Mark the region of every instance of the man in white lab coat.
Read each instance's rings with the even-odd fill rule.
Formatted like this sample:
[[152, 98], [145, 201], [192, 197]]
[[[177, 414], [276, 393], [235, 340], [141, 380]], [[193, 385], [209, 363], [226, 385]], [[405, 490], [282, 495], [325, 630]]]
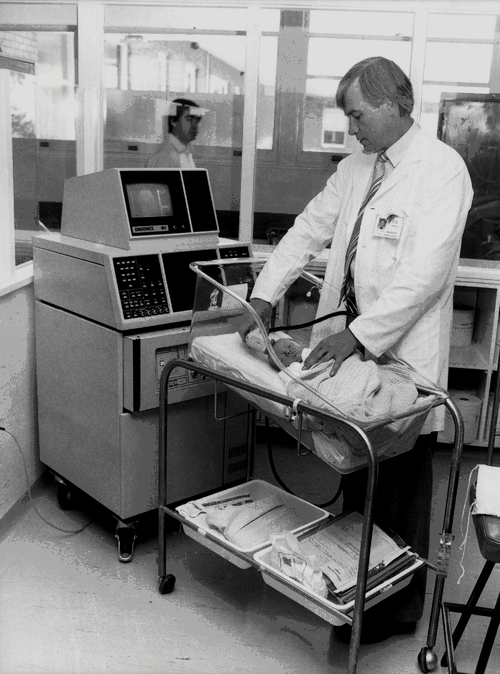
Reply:
[[[356, 308], [357, 317], [347, 326], [331, 319], [317, 325], [313, 334], [314, 349], [306, 360], [305, 367], [334, 358], [333, 377], [343, 361], [357, 349], [364, 349], [377, 357], [387, 353], [405, 361], [425, 377], [446, 387], [453, 289], [465, 220], [472, 201], [471, 183], [464, 161], [452, 148], [425, 133], [412, 118], [413, 92], [409, 79], [395, 63], [379, 56], [356, 63], [338, 84], [337, 104], [349, 119], [349, 134], [357, 137], [363, 148], [341, 161], [322, 192], [311, 201], [273, 253], [257, 280], [252, 296], [252, 305], [266, 323], [276, 302], [310, 260], [331, 244], [317, 316], [324, 315], [344, 306]], [[381, 464], [374, 520], [393, 529], [423, 557], [428, 554], [432, 493], [432, 453], [438, 431], [443, 427], [444, 409], [432, 411], [413, 450]], [[415, 576], [409, 587], [367, 612], [363, 623], [362, 642], [380, 641], [393, 634], [413, 631], [422, 614], [425, 595], [425, 572]], [[366, 470], [344, 477], [344, 508], [363, 510]], [[334, 629], [339, 639], [349, 640], [349, 626]]]
[[168, 117], [168, 128], [169, 132], [166, 139], [147, 159], [145, 167], [150, 168], [196, 168], [192, 152], [192, 143], [197, 137], [203, 111], [196, 103], [188, 99], [178, 98], [170, 103], [171, 113]]

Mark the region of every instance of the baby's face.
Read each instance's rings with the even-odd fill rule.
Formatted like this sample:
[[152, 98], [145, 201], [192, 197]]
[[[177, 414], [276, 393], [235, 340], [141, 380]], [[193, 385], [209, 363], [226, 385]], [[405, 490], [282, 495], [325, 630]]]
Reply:
[[302, 356], [303, 346], [294, 340], [287, 338], [281, 338], [276, 341], [273, 346], [274, 351], [283, 366], [287, 367], [294, 362], [302, 362]]

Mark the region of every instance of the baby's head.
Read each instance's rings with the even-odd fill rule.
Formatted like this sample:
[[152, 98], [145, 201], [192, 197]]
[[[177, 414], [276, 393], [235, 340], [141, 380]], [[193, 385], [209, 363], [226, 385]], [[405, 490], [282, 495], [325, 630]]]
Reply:
[[[302, 362], [302, 352], [304, 348], [299, 342], [287, 336], [274, 339], [271, 335], [270, 340], [275, 354], [284, 367], [287, 367], [295, 362]], [[269, 358], [271, 364], [275, 367], [273, 361]]]

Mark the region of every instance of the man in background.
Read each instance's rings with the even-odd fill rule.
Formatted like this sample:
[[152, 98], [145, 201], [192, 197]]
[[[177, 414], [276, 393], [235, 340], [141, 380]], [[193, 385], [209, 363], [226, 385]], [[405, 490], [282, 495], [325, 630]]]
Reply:
[[197, 138], [202, 111], [196, 103], [188, 99], [178, 98], [171, 103], [171, 113], [168, 117], [168, 136], [148, 158], [144, 167], [151, 168], [196, 168], [192, 153], [192, 142]]

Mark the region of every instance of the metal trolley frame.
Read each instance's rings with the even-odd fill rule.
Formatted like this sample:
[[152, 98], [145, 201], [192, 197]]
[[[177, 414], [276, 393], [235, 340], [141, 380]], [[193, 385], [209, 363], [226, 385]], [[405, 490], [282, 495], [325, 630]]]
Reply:
[[[300, 418], [298, 445], [300, 450], [301, 427], [303, 414], [338, 424], [354, 432], [363, 444], [367, 459], [368, 477], [356, 591], [352, 619], [339, 612], [333, 606], [329, 610], [333, 616], [339, 617], [345, 622], [352, 622], [352, 633], [349, 649], [348, 674], [356, 674], [367, 580], [369, 556], [373, 527], [373, 510], [378, 473], [378, 460], [367, 434], [353, 422], [301, 402], [294, 401], [287, 397], [214, 371], [191, 360], [177, 359], [169, 362], [163, 371], [160, 382], [159, 453], [159, 541], [158, 564], [159, 590], [161, 594], [171, 593], [175, 585], [175, 577], [166, 571], [166, 517], [169, 516], [194, 529], [198, 528], [169, 506], [167, 491], [168, 413], [168, 398], [169, 378], [173, 368], [180, 367], [214, 380], [215, 390], [215, 405], [217, 401], [217, 382], [223, 384], [236, 391], [240, 390], [294, 408]], [[437, 667], [438, 661], [434, 651], [443, 596], [444, 584], [447, 576], [453, 539], [452, 526], [458, 485], [463, 444], [463, 422], [459, 411], [450, 397], [439, 400], [434, 406], [445, 404], [455, 425], [455, 438], [450, 467], [446, 501], [436, 566], [424, 559], [426, 565], [434, 571], [436, 576], [426, 645], [418, 653], [418, 662], [422, 672], [431, 672]], [[253, 566], [264, 571], [253, 557], [236, 551], [214, 537], [214, 543]], [[313, 596], [307, 595], [308, 600], [324, 611], [324, 606], [316, 602]], [[432, 390], [418, 386], [419, 392], [426, 394]], [[291, 589], [297, 595], [297, 588], [289, 583]], [[204, 531], [203, 535], [210, 541], [210, 534]], [[332, 515], [328, 521], [334, 520]]]

